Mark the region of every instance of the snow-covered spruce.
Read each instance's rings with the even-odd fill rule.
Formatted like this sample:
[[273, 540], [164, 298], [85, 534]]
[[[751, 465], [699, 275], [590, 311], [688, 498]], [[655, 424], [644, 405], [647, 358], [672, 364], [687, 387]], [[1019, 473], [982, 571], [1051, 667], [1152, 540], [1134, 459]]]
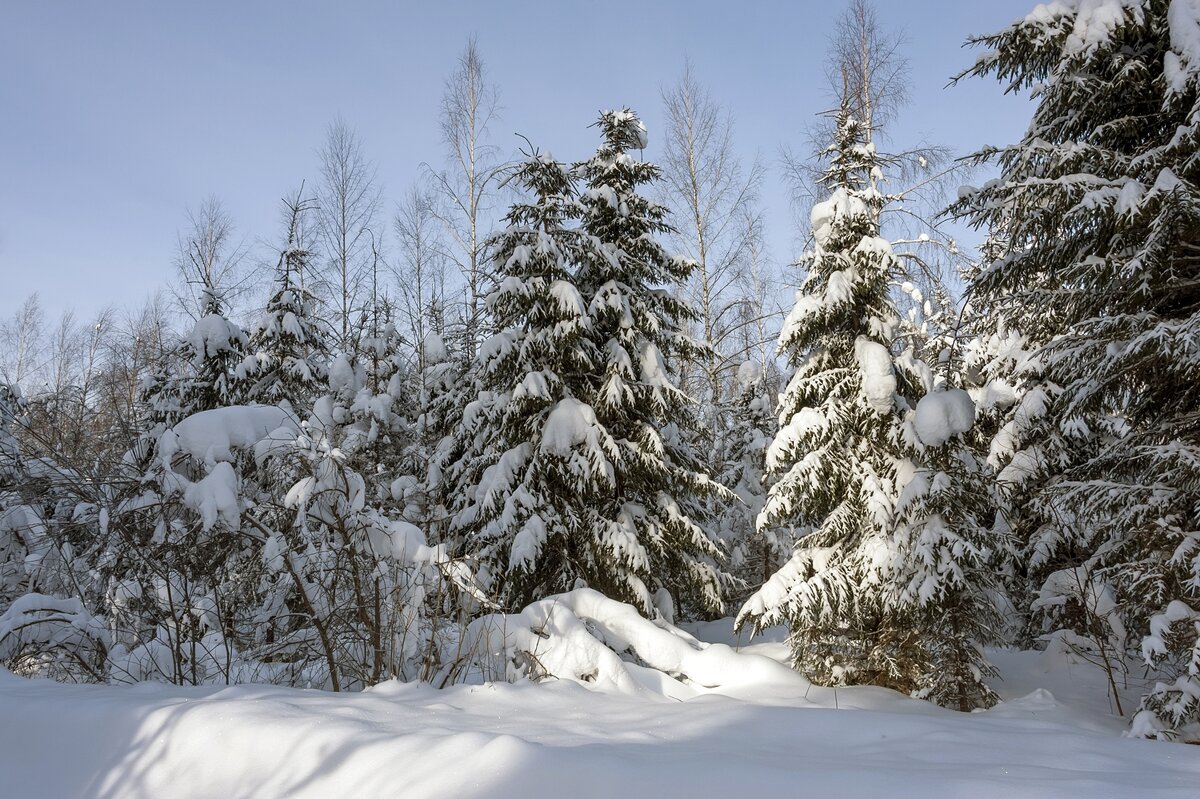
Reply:
[[[714, 487], [682, 444], [679, 424], [688, 418], [685, 401], [665, 363], [692, 345], [678, 325], [688, 310], [672, 296], [668, 286], [688, 273], [689, 263], [669, 257], [653, 236], [666, 229], [662, 209], [637, 193], [637, 187], [657, 177], [657, 169], [628, 154], [646, 135], [640, 121], [629, 111], [601, 115], [605, 143], [595, 158], [567, 170], [547, 156], [533, 156], [516, 175], [533, 199], [512, 208], [508, 228], [494, 239], [499, 288], [487, 300], [501, 330], [481, 349], [478, 373], [481, 391], [465, 412], [459, 435], [460, 469], [468, 489], [455, 523], [474, 540], [504, 604], [514, 607], [583, 583], [650, 613], [674, 614], [676, 601], [711, 609], [720, 606], [716, 545], [697, 524], [698, 496]], [[575, 180], [586, 182], [586, 192], [577, 197]]]
[[575, 396], [587, 396], [585, 377], [595, 368], [585, 343], [591, 323], [583, 299], [574, 283], [573, 270], [581, 248], [582, 234], [565, 226], [577, 215], [573, 182], [567, 168], [547, 154], [532, 154], [511, 177], [530, 199], [511, 208], [506, 218], [508, 227], [491, 239], [498, 285], [485, 301], [500, 331], [482, 344], [477, 361], [478, 394], [466, 407], [456, 435], [452, 473], [461, 501], [452, 525], [467, 537], [467, 548], [480, 558], [485, 580], [504, 607], [520, 608], [530, 601], [570, 588], [579, 579], [598, 585], [602, 566], [615, 558], [604, 550], [602, 499], [613, 492], [618, 450], [590, 407]]
[[[977, 498], [965, 507], [951, 508], [978, 487], [985, 475], [953, 439], [972, 422], [957, 394], [928, 398], [920, 417], [906, 423], [910, 398], [933, 387], [929, 369], [910, 354], [892, 355], [900, 319], [888, 293], [902, 271], [889, 243], [880, 237], [879, 216], [889, 199], [879, 192], [880, 164], [859, 122], [843, 112], [839, 118], [824, 183], [833, 191], [811, 211], [815, 248], [808, 260], [808, 276], [780, 335], [780, 347], [795, 370], [778, 406], [780, 429], [767, 454], [769, 468], [778, 476], [758, 521], [760, 528], [793, 525], [803, 534], [792, 557], [742, 608], [738, 621], [761, 627], [785, 621], [790, 625], [795, 667], [822, 684], [865, 683], [885, 685], [966, 708], [992, 699], [981, 683], [987, 668], [978, 647], [991, 640], [995, 610], [984, 600], [988, 586], [974, 579], [987, 569], [991, 551], [984, 542]], [[914, 437], [913, 422], [926, 429], [928, 444]], [[957, 665], [943, 671], [946, 656]]]
[[[957, 208], [979, 225], [1005, 231], [1009, 252], [976, 277], [973, 288], [1028, 337], [1052, 393], [1041, 426], [1041, 464], [1046, 473], [1035, 498], [1047, 528], [1033, 532], [1026, 545], [1031, 561], [1051, 577], [1062, 568], [1085, 568], [1089, 586], [1098, 578], [1115, 589], [1123, 627], [1146, 636], [1143, 652], [1165, 679], [1144, 698], [1134, 729], [1140, 734], [1200, 740], [1200, 630], [1180, 608], [1200, 609], [1200, 394], [1194, 388], [1200, 368], [1200, 292], [1196, 278], [1200, 223], [1200, 94], [1200, 19], [1192, 2], [1107, 2], [1047, 4], [999, 33], [976, 40], [988, 49], [968, 74], [992, 74], [1014, 88], [1032, 87], [1039, 105], [1021, 142], [977, 155], [1000, 165], [1000, 179], [964, 196]], [[1085, 627], [1098, 616], [1079, 607], [1077, 632], [1102, 640]]]
[[993, 497], [993, 474], [985, 460], [974, 452], [966, 436], [975, 421], [975, 406], [965, 389], [937, 389], [922, 397], [903, 428], [911, 459], [896, 475], [900, 493], [896, 505], [892, 536], [886, 557], [877, 562], [875, 573], [884, 594], [891, 634], [908, 629], [893, 646], [897, 670], [909, 669], [913, 695], [964, 711], [994, 703], [997, 697], [986, 681], [996, 672], [983, 653], [983, 647], [1002, 643], [1006, 630], [1001, 608], [1007, 608], [998, 574], [1011, 560], [1011, 540]]
[[276, 288], [251, 335], [246, 356], [237, 368], [238, 395], [245, 401], [273, 404], [285, 403], [297, 412], [305, 412], [323, 389], [327, 375], [329, 357], [327, 343], [315, 316], [315, 297], [302, 285], [311, 255], [303, 244], [302, 230], [304, 206], [292, 204], [288, 208], [286, 238], [276, 269]]
[[210, 286], [202, 289], [199, 315], [188, 334], [183, 337], [173, 355], [163, 358], [156, 373], [142, 390], [142, 403], [150, 407], [149, 420], [153, 423], [168, 427], [194, 413], [235, 404], [238, 400], [236, 370], [244, 358], [248, 339], [245, 331], [226, 317], [224, 305], [217, 291]]
[[450, 541], [452, 537], [449, 531], [453, 490], [453, 485], [445, 476], [445, 464], [454, 462], [454, 431], [473, 383], [460, 360], [449, 353], [441, 334], [428, 332], [418, 347], [416, 372], [405, 384], [408, 394], [404, 404], [410, 422], [399, 471], [391, 486], [394, 501], [401, 504], [403, 517], [421, 528], [428, 542], [432, 545]]
[[664, 209], [639, 191], [660, 178], [658, 166], [635, 158], [630, 150], [643, 148], [648, 140], [644, 124], [631, 110], [603, 112], [597, 123], [604, 141], [593, 157], [572, 167], [581, 184], [581, 227], [586, 243], [575, 279], [592, 325], [586, 344], [588, 356], [596, 366], [577, 397], [593, 409], [598, 424], [617, 446], [613, 490], [597, 508], [602, 525], [594, 531], [608, 556], [593, 567], [603, 575], [593, 586], [647, 609], [654, 594], [656, 607], [670, 615], [672, 601], [686, 612], [712, 612], [722, 606], [722, 553], [705, 525], [708, 514], [703, 498], [724, 491], [709, 477], [690, 442], [696, 441], [697, 414], [692, 401], [680, 391], [673, 364], [699, 356], [705, 347], [688, 336], [685, 323], [696, 315], [677, 289], [695, 267], [691, 260], [670, 255], [658, 239], [670, 230]]
[[730, 553], [729, 570], [738, 581], [730, 595], [738, 607], [790, 558], [795, 542], [789, 526], [757, 528], [755, 521], [763, 509], [772, 479], [767, 472], [767, 451], [778, 427], [764, 369], [758, 362], [746, 361], [738, 368], [737, 389], [732, 396], [729, 423], [716, 442], [715, 455], [722, 468], [719, 481], [734, 492], [740, 502], [732, 502], [722, 497], [716, 498], [715, 529]]

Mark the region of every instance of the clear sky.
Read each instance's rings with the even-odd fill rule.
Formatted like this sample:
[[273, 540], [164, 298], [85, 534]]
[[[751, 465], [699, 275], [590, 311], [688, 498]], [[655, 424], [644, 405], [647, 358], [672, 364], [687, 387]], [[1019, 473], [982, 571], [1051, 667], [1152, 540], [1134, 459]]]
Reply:
[[[468, 36], [475, 33], [490, 76], [501, 91], [502, 117], [491, 133], [504, 152], [515, 151], [519, 132], [565, 161], [588, 156], [597, 144], [591, 125], [600, 109], [628, 105], [641, 113], [651, 131], [647, 158], [654, 159], [661, 87], [677, 78], [688, 56], [701, 82], [736, 115], [736, 143], [748, 157], [760, 152], [770, 171], [764, 192], [772, 251], [780, 262], [793, 256], [785, 189], [776, 168], [781, 145], [801, 146], [805, 124], [828, 106], [822, 67], [828, 37], [842, 2], [781, 2], [451, 2], [88, 2], [9, 0], [0, 4], [0, 316], [8, 316], [25, 296], [37, 290], [52, 314], [72, 306], [87, 315], [108, 304], [136, 304], [167, 279], [186, 210], [212, 194], [220, 198], [248, 243], [276, 235], [277, 200], [304, 179], [314, 181], [325, 128], [339, 114], [361, 135], [367, 154], [377, 163], [388, 212], [417, 176], [421, 161], [441, 162], [437, 116], [443, 84]], [[884, 25], [904, 30], [912, 69], [913, 99], [892, 137], [900, 143], [925, 138], [965, 151], [1018, 138], [1028, 121], [1029, 107], [990, 81], [974, 80], [946, 89], [947, 80], [976, 59], [960, 46], [968, 35], [996, 30], [1031, 9], [1034, 0], [877, 2]]]

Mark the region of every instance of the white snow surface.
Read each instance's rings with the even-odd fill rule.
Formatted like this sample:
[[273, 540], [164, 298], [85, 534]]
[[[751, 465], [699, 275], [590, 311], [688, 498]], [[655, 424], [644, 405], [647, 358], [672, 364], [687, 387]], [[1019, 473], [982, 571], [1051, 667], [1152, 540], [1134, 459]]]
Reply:
[[863, 201], [843, 188], [838, 188], [826, 200], [816, 203], [811, 210], [810, 217], [811, 228], [814, 239], [819, 246], [824, 247], [833, 231], [833, 226], [839, 217], [849, 217], [866, 213], [866, 207]]
[[885, 414], [893, 411], [897, 384], [892, 356], [888, 349], [880, 344], [861, 336], [855, 340], [855, 354], [860, 368], [862, 393], [869, 406], [878, 414]]
[[246, 345], [246, 336], [242, 329], [219, 314], [210, 314], [197, 319], [187, 339], [195, 354], [198, 361], [232, 349], [232, 341]]
[[203, 462], [212, 463], [233, 461], [235, 451], [249, 449], [278, 431], [298, 432], [299, 428], [298, 420], [291, 412], [278, 406], [258, 405], [224, 407], [193, 414], [165, 432], [159, 442], [159, 454], [167, 465], [176, 453], [183, 452]]
[[[1123, 738], [1124, 721], [1108, 713], [1103, 674], [1086, 662], [1048, 661], [1042, 653], [990, 651], [1004, 680], [995, 684], [1005, 701], [987, 712], [959, 714], [879, 688], [818, 689], [774, 660], [787, 652], [774, 630], [744, 649], [731, 633], [731, 620], [690, 626], [692, 634], [661, 621], [652, 623], [586, 589], [546, 600], [506, 620], [559, 666], [550, 652], [561, 637], [607, 642], [612, 675], [624, 672], [630, 683], [563, 678], [463, 685], [438, 690], [424, 684], [388, 682], [360, 694], [343, 694], [255, 685], [185, 688], [150, 683], [124, 687], [65, 685], [0, 673], [0, 795], [18, 797], [140, 799], [154, 797], [521, 797], [525, 799], [576, 797], [878, 796], [895, 797], [1194, 797], [1200, 780], [1200, 752], [1190, 746]], [[688, 675], [686, 683], [646, 664]], [[616, 655], [625, 646], [638, 657]]]
[[967, 391], [960, 389], [951, 389], [927, 394], [917, 403], [914, 421], [917, 436], [926, 446], [939, 447], [954, 437], [970, 430], [975, 420], [975, 405]]
[[1186, 90], [1189, 81], [1195, 79], [1200, 72], [1200, 0], [1172, 0], [1168, 12], [1168, 21], [1170, 32], [1171, 48], [1164, 60], [1164, 73], [1171, 91], [1181, 93]]
[[598, 422], [592, 407], [572, 397], [561, 399], [550, 412], [542, 430], [541, 450], [561, 456], [569, 455], [575, 446], [586, 443], [594, 447], [596, 438]]

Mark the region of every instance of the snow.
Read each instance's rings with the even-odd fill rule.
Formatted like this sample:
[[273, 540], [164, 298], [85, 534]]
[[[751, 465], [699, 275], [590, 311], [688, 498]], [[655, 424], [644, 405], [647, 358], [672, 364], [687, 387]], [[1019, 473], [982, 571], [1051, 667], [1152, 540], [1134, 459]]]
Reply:
[[186, 338], [198, 361], [232, 349], [234, 341], [244, 347], [247, 342], [244, 331], [222, 316], [214, 313], [199, 318]]
[[1200, 72], [1200, 0], [1171, 0], [1167, 15], [1170, 34], [1171, 49], [1164, 58], [1164, 73], [1170, 92], [1181, 93], [1185, 91], [1189, 82], [1194, 80]]
[[540, 447], [541, 451], [567, 457], [576, 445], [587, 443], [593, 448], [596, 446], [598, 421], [593, 409], [588, 405], [576, 399], [567, 397], [558, 402], [549, 414], [543, 427]]
[[427, 363], [432, 364], [442, 363], [448, 359], [448, 352], [442, 337], [434, 332], [427, 334], [422, 343], [423, 355]]
[[233, 461], [235, 451], [249, 449], [281, 429], [299, 431], [298, 420], [287, 410], [277, 406], [248, 405], [226, 407], [201, 412], [186, 418], [164, 433], [159, 442], [159, 453], [166, 465], [178, 453], [184, 453], [202, 462], [214, 463]]
[[185, 486], [183, 504], [199, 514], [203, 531], [210, 531], [220, 520], [228, 530], [240, 530], [239, 477], [228, 462], [221, 462], [216, 464], [210, 472], [197, 482]]
[[64, 685], [0, 674], [0, 769], [5, 796], [103, 797], [117, 799], [213, 797], [523, 797], [527, 799], [606, 797], [844, 796], [929, 797], [1193, 797], [1200, 774], [1200, 757], [1192, 746], [1121, 738], [1122, 720], [1107, 712], [1102, 672], [1088, 664], [1048, 663], [1037, 653], [989, 651], [1004, 680], [995, 684], [1005, 701], [986, 713], [958, 714], [878, 688], [817, 689], [759, 652], [782, 652], [777, 639], [738, 650], [727, 620], [691, 627], [716, 643], [706, 643], [677, 628], [628, 617], [575, 592], [559, 602], [556, 623], [598, 617], [601, 635], [634, 643], [662, 665], [711, 663], [704, 680], [726, 680], [724, 690], [692, 685], [686, 696], [670, 698], [662, 688], [679, 682], [626, 659], [619, 661], [642, 681], [629, 693], [601, 683], [561, 679], [457, 685], [440, 691], [422, 683], [387, 682], [362, 693], [343, 694], [255, 685], [185, 688], [156, 684], [109, 686]]
[[17, 597], [0, 616], [0, 658], [8, 660], [24, 646], [36, 642], [42, 651], [58, 646], [68, 645], [85, 637], [90, 637], [108, 643], [108, 632], [102, 622], [89, 614], [78, 599], [51, 597], [36, 592]]
[[892, 357], [888, 349], [880, 344], [861, 336], [855, 340], [855, 354], [860, 368], [862, 393], [868, 404], [876, 413], [883, 414], [889, 413], [893, 410], [896, 387], [896, 379]]
[[1123, 185], [1117, 197], [1115, 208], [1116, 214], [1135, 216], [1145, 193], [1145, 189], [1140, 182], [1134, 179], [1127, 179]]
[[817, 244], [821, 247], [825, 246], [832, 232], [835, 221], [840, 217], [859, 215], [866, 213], [866, 208], [862, 200], [852, 194], [845, 189], [838, 187], [828, 199], [815, 204], [812, 209], [810, 217], [812, 233]]
[[960, 389], [950, 389], [928, 394], [917, 403], [914, 422], [917, 435], [924, 445], [935, 447], [941, 446], [954, 437], [970, 430], [975, 421], [975, 406], [967, 391]]
[[645, 150], [648, 146], [648, 134], [645, 125], [633, 112], [626, 110], [619, 111], [608, 111], [604, 114], [610, 117], [613, 124], [624, 128], [633, 136], [635, 148]]
[[739, 366], [737, 372], [737, 382], [739, 387], [745, 389], [763, 378], [763, 368], [761, 364], [755, 361], [748, 360], [742, 362]]
[[1135, 21], [1141, 21], [1143, 0], [1057, 0], [1036, 6], [1025, 19], [1025, 24], [1040, 27], [1052, 27], [1057, 19], [1072, 16], [1070, 32], [1063, 45], [1063, 56], [1074, 57], [1085, 56], [1093, 50], [1106, 44], [1116, 29], [1122, 25], [1128, 14]]

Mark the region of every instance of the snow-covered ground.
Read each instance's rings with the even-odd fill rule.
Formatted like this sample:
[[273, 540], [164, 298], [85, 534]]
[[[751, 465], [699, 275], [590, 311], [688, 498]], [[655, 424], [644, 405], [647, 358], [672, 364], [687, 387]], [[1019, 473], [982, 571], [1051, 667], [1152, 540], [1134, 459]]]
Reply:
[[[1006, 797], [1029, 796], [1128, 797], [1200, 795], [1200, 747], [1122, 739], [1123, 721], [1109, 714], [1102, 676], [1086, 664], [1065, 665], [1046, 672], [1039, 654], [997, 652], [994, 656], [1006, 679], [998, 685], [1006, 701], [990, 711], [963, 715], [879, 689], [810, 689], [788, 696], [788, 679], [768, 679], [759, 690], [741, 683], [736, 698], [708, 692], [682, 702], [661, 695], [609, 692], [568, 680], [456, 686], [440, 691], [421, 684], [388, 683], [357, 695], [257, 686], [182, 688], [153, 684], [124, 687], [70, 686], [0, 674], [0, 795], [7, 797], [469, 797], [746, 797], [769, 796]], [[762, 665], [754, 655], [782, 656], [785, 648], [771, 636], [725, 659], [725, 669]], [[698, 637], [735, 644], [726, 621], [689, 628]]]

